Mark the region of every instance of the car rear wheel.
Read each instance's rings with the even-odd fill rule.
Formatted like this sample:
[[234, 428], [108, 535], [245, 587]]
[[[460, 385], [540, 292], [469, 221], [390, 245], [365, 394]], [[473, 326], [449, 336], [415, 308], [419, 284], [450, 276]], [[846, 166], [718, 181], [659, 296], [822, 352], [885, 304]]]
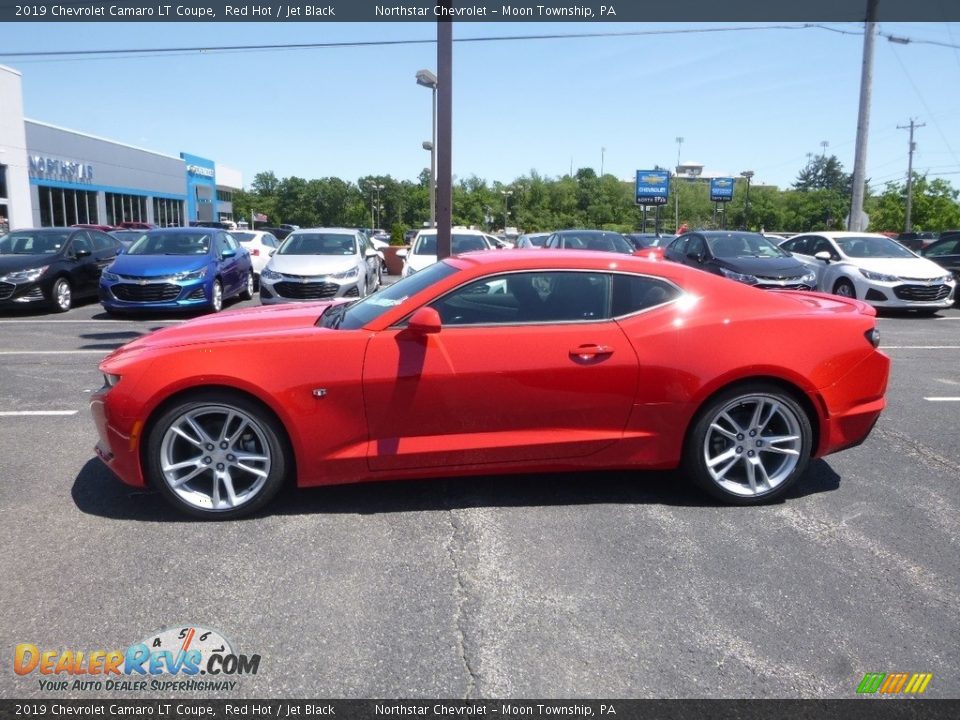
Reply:
[[215, 313], [220, 312], [223, 306], [223, 290], [220, 280], [215, 280], [211, 290], [211, 296], [210, 309]]
[[856, 298], [856, 293], [853, 285], [849, 280], [841, 279], [835, 283], [833, 290], [833, 294], [844, 297], [851, 298]]
[[173, 506], [191, 515], [211, 519], [229, 519], [252, 513], [267, 503], [281, 487], [285, 472], [284, 434], [278, 421], [256, 403], [241, 396], [216, 392], [206, 392], [180, 402], [163, 412], [151, 429], [147, 443], [146, 469], [151, 482]]
[[72, 306], [72, 289], [69, 282], [66, 278], [58, 278], [53, 284], [51, 292], [51, 306], [55, 312], [66, 312], [70, 310]]
[[251, 271], [248, 275], [244, 288], [239, 295], [242, 300], [248, 300], [252, 299], [254, 292], [254, 273]]
[[809, 460], [813, 438], [811, 422], [806, 412], [792, 396], [776, 385], [759, 381], [732, 388], [710, 400], [697, 417], [689, 435], [684, 450], [683, 468], [695, 484], [712, 496], [730, 504], [748, 505], [765, 503], [781, 498], [803, 473]]

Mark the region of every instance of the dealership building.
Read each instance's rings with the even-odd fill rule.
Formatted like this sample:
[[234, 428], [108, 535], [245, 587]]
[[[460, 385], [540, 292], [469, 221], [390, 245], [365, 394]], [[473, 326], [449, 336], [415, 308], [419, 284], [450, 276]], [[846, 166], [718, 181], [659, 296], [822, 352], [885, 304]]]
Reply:
[[185, 152], [173, 156], [128, 145], [82, 132], [24, 118], [21, 73], [0, 65], [0, 177], [0, 229], [81, 224], [118, 225], [123, 222], [144, 222], [162, 226], [184, 226], [193, 221], [230, 221], [234, 219], [232, 193], [242, 187], [242, 173], [205, 157]]

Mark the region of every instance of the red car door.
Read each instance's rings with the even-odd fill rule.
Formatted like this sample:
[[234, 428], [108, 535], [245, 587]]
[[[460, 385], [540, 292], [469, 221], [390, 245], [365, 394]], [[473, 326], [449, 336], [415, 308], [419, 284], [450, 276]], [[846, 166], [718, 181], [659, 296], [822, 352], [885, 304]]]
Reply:
[[[638, 359], [624, 333], [609, 316], [609, 277], [602, 273], [539, 272], [500, 276], [468, 285], [431, 304], [439, 312], [443, 326], [437, 334], [423, 335], [404, 328], [392, 328], [376, 334], [368, 345], [363, 372], [364, 397], [370, 435], [368, 457], [372, 471], [574, 458], [589, 455], [621, 439], [633, 404], [638, 380]], [[534, 307], [519, 299], [539, 284], [541, 296]], [[584, 283], [594, 286], [584, 293]]]

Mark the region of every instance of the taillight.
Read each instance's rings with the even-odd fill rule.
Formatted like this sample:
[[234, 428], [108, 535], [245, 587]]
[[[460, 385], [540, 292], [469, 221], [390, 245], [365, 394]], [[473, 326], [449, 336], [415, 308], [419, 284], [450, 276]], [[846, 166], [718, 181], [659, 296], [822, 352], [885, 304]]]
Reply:
[[878, 347], [880, 343], [880, 333], [879, 328], [874, 327], [864, 333], [867, 340], [871, 343], [874, 348]]
[[252, 248], [250, 251], [250, 255], [253, 256], [259, 256], [260, 252], [259, 248]]

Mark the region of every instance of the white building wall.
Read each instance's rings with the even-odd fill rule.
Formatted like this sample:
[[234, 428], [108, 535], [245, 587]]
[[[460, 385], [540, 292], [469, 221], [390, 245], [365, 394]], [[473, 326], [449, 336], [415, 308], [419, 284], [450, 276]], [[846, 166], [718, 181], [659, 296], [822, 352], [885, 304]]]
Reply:
[[0, 164], [6, 166], [8, 219], [10, 228], [20, 228], [33, 226], [33, 217], [29, 179], [22, 92], [22, 75], [16, 70], [0, 65], [0, 145]]

